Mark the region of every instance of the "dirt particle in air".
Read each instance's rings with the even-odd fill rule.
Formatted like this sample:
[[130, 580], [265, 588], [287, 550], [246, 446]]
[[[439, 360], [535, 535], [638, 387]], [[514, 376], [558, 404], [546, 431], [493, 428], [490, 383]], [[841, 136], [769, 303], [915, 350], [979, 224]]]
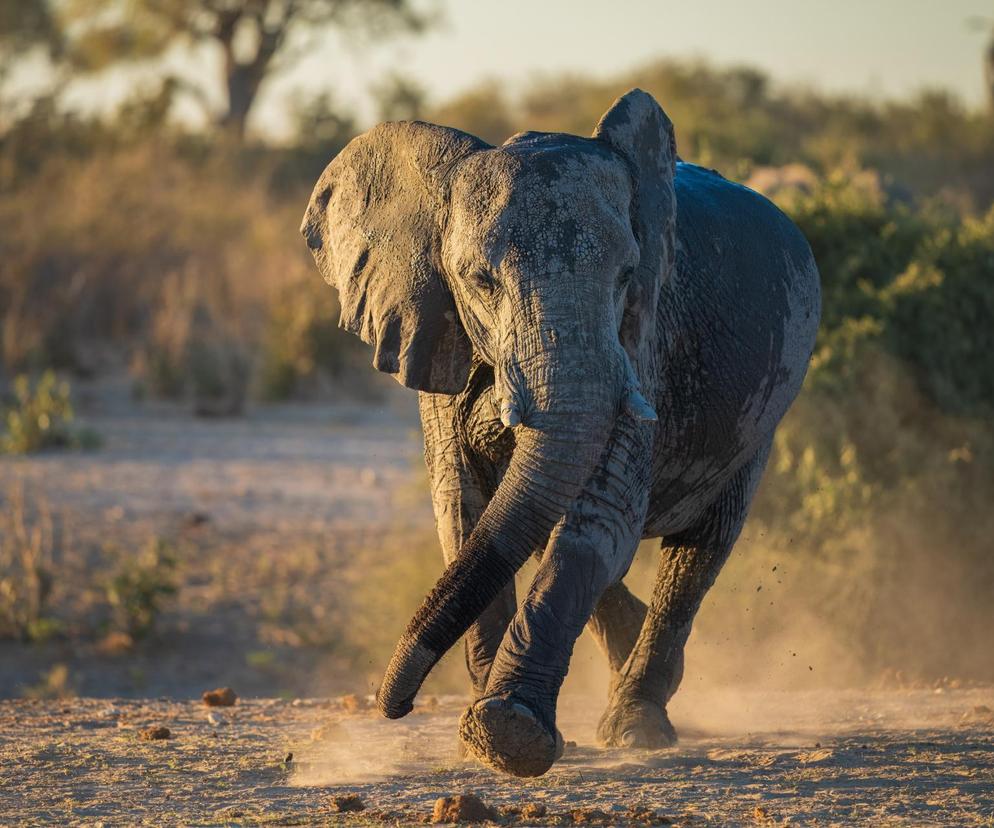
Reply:
[[338, 795], [331, 797], [331, 806], [333, 811], [343, 813], [364, 811], [366, 806], [361, 797], [357, 794], [352, 793], [350, 794]]
[[146, 741], [167, 740], [173, 737], [169, 728], [161, 725], [157, 725], [144, 728], [139, 731], [139, 738]]
[[473, 794], [463, 794], [438, 798], [434, 805], [432, 816], [432, 823], [438, 824], [445, 823], [458, 823], [496, 821], [499, 817], [497, 811], [485, 804], [480, 798]]
[[207, 691], [202, 694], [202, 700], [207, 706], [216, 707], [222, 707], [233, 706], [236, 702], [238, 697], [234, 690], [229, 687], [225, 687]]
[[355, 694], [348, 694], [341, 697], [340, 701], [340, 705], [343, 710], [348, 713], [357, 713], [366, 709], [367, 705], [365, 699], [361, 698]]

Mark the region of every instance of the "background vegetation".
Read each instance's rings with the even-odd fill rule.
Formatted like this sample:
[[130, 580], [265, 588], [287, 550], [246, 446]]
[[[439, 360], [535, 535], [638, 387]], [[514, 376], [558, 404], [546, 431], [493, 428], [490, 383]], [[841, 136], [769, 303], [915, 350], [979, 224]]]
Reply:
[[[823, 325], [805, 390], [780, 432], [759, 501], [733, 568], [786, 561], [805, 574], [811, 619], [828, 618], [851, 636], [850, 660], [865, 672], [898, 666], [925, 677], [959, 673], [994, 679], [988, 634], [994, 625], [994, 555], [992, 549], [994, 473], [994, 116], [967, 108], [950, 92], [925, 92], [913, 100], [881, 102], [780, 87], [755, 69], [660, 60], [615, 78], [551, 77], [519, 90], [485, 83], [454, 100], [433, 103], [401, 77], [376, 88], [383, 118], [416, 117], [457, 126], [495, 143], [524, 128], [588, 134], [613, 97], [637, 84], [657, 97], [676, 124], [680, 155], [765, 191], [801, 225], [815, 252], [823, 282]], [[2, 30], [3, 67], [39, 50], [50, 64], [52, 84], [28, 101], [0, 99], [0, 384], [16, 410], [14, 377], [53, 369], [72, 379], [128, 372], [137, 396], [185, 400], [198, 414], [235, 415], [248, 401], [322, 397], [367, 375], [368, 353], [337, 329], [336, 296], [319, 280], [296, 230], [312, 184], [325, 164], [358, 129], [356, 117], [325, 96], [298, 106], [295, 139], [279, 146], [253, 139], [245, 126], [260, 82], [276, 68], [294, 25], [377, 25], [385, 31], [416, 30], [431, 23], [400, 2], [381, 2], [361, 13], [353, 3], [165, 3], [132, 3], [143, 37], [127, 39], [105, 3], [68, 3], [61, 17], [43, 4]], [[61, 104], [65, 83], [80, 73], [160, 54], [168, 45], [206, 39], [220, 45], [230, 106], [194, 131], [171, 118], [176, 101], [192, 92], [165, 76], [107, 116], [72, 113]], [[246, 32], [256, 51], [238, 52], [227, 26]], [[0, 1], [0, 16], [9, 21], [22, 4]], [[770, 635], [773, 616], [745, 635]], [[273, 8], [307, 9], [283, 20]]]

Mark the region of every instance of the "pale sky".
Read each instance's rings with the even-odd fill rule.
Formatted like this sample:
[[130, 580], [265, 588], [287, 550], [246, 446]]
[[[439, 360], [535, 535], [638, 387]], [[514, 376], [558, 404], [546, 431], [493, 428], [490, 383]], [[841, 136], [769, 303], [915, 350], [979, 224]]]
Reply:
[[[778, 82], [883, 97], [904, 97], [926, 88], [951, 88], [969, 105], [980, 106], [984, 100], [981, 57], [994, 21], [994, 0], [619, 0], [594, 2], [559, 0], [441, 0], [444, 22], [428, 34], [378, 44], [355, 38], [330, 37], [292, 71], [268, 83], [255, 116], [257, 125], [276, 134], [286, 127], [285, 107], [295, 88], [310, 92], [330, 87], [337, 99], [358, 109], [366, 123], [373, 118], [367, 89], [391, 70], [404, 72], [422, 84], [434, 101], [447, 98], [486, 78], [496, 78], [519, 90], [536, 76], [566, 71], [601, 76], [615, 74], [657, 57], [702, 57], [719, 64], [743, 63], [764, 69]], [[188, 59], [177, 64], [198, 75], [210, 67]], [[984, 31], [968, 24], [976, 16], [989, 19]], [[100, 97], [111, 94], [106, 80]]]

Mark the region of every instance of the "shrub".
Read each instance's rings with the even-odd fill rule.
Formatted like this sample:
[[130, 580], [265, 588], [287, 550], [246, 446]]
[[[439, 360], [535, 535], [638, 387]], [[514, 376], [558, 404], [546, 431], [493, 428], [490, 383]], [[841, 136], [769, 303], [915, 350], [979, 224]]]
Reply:
[[268, 328], [261, 349], [261, 363], [258, 376], [260, 397], [269, 400], [282, 400], [297, 396], [310, 396], [322, 378], [337, 378], [349, 363], [349, 358], [357, 350], [353, 337], [337, 327], [338, 305], [334, 291], [316, 277], [291, 286], [278, 297], [271, 306]]
[[105, 584], [105, 595], [114, 612], [114, 623], [117, 630], [126, 634], [136, 641], [146, 638], [154, 632], [163, 601], [177, 592], [175, 577], [176, 559], [173, 548], [165, 541], [159, 538], [152, 538], [137, 556], [119, 554], [116, 568]]
[[13, 638], [27, 641], [42, 640], [61, 630], [61, 625], [50, 613], [49, 601], [53, 584], [54, 526], [44, 502], [36, 519], [29, 514], [23, 487], [12, 487], [7, 494], [7, 508], [0, 516], [0, 638]]
[[75, 430], [71, 428], [74, 415], [71, 403], [69, 382], [58, 380], [53, 371], [46, 371], [33, 385], [27, 375], [20, 375], [14, 380], [13, 391], [14, 402], [6, 411], [4, 418], [5, 431], [0, 439], [0, 453], [11, 454], [25, 454], [53, 447], [92, 448], [99, 442], [95, 434], [87, 430]]

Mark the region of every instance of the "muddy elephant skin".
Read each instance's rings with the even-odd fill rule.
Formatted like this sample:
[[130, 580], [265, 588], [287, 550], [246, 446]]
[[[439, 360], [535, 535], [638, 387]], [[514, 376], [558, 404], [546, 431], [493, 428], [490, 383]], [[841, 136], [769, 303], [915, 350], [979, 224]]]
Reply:
[[[739, 534], [767, 458], [774, 431], [801, 386], [814, 343], [820, 306], [818, 274], [808, 244], [794, 225], [768, 200], [712, 171], [678, 161], [672, 124], [655, 99], [636, 89], [614, 102], [590, 137], [523, 132], [496, 148], [458, 130], [417, 122], [385, 123], [354, 139], [324, 170], [308, 205], [301, 230], [323, 276], [340, 293], [341, 325], [374, 347], [373, 365], [418, 392], [437, 526], [447, 567], [401, 636], [376, 698], [386, 717], [405, 716], [431, 667], [462, 635], [475, 700], [461, 719], [460, 736], [470, 752], [493, 768], [524, 777], [544, 774], [562, 751], [555, 720], [557, 697], [578, 635], [588, 625], [608, 658], [614, 681], [598, 731], [603, 744], [661, 748], [677, 740], [665, 709], [682, 676], [684, 648], [694, 615]], [[641, 538], [662, 538], [658, 575], [648, 607], [622, 583]], [[537, 574], [519, 607], [513, 575], [532, 554], [540, 558]]]

